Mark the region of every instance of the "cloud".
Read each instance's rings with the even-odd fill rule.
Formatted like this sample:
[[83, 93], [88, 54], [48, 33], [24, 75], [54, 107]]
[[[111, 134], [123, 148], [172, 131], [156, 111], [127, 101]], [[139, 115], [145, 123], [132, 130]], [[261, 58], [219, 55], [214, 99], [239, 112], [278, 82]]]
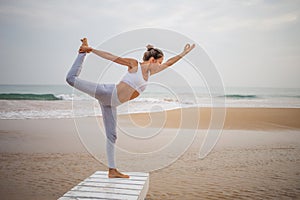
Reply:
[[0, 14], [2, 21], [7, 20], [12, 25], [25, 24], [30, 27], [49, 28], [58, 27], [67, 23], [69, 25], [78, 24], [79, 16], [76, 16], [76, 12], [71, 13], [67, 6], [65, 8], [63, 4], [57, 5], [49, 3], [36, 2], [32, 1], [28, 1], [26, 5], [21, 3], [1, 5], [0, 10]]
[[[195, 24], [203, 30], [207, 32], [217, 33], [232, 32], [242, 30], [269, 31], [273, 29], [281, 28], [283, 26], [290, 25], [294, 25], [295, 23], [299, 23], [299, 7], [291, 3], [285, 1], [284, 3], [269, 3], [265, 1], [232, 1], [226, 0], [228, 1], [212, 1], [214, 5], [218, 4], [218, 6], [213, 7], [207, 2], [204, 4], [200, 1], [197, 6], [183, 6], [181, 10], [185, 10], [181, 14], [183, 21], [179, 21], [180, 25], [185, 28], [195, 27]], [[179, 7], [173, 10], [180, 9]]]
[[[234, 80], [228, 69], [240, 68], [241, 73], [251, 69], [256, 74], [260, 68], [265, 67], [267, 71], [277, 67], [282, 67], [286, 64], [298, 66], [299, 40], [300, 28], [299, 24], [300, 6], [298, 1], [249, 0], [245, 1], [235, 0], [216, 0], [186, 1], [175, 0], [169, 1], [149, 0], [131, 1], [120, 1], [116, 0], [106, 1], [91, 0], [87, 1], [77, 0], [69, 1], [65, 0], [49, 1], [28, 0], [24, 1], [10, 0], [2, 0], [0, 4], [1, 45], [10, 47], [0, 50], [3, 65], [0, 69], [5, 69], [1, 75], [0, 80], [9, 83], [10, 77], [6, 74], [12, 74], [25, 64], [33, 69], [25, 71], [21, 74], [15, 73], [18, 81], [32, 83], [43, 69], [39, 66], [41, 62], [44, 68], [56, 67], [53, 73], [54, 77], [42, 77], [45, 81], [52, 82], [55, 78], [59, 81], [64, 80], [65, 69], [59, 67], [73, 59], [73, 50], [79, 45], [78, 38], [82, 36], [88, 36], [92, 45], [104, 41], [112, 36], [132, 29], [153, 27], [174, 30], [200, 41], [195, 41], [208, 46], [208, 50], [217, 64], [220, 63], [220, 68], [224, 68], [223, 73], [229, 81]], [[38, 58], [32, 59], [31, 51], [27, 49], [40, 49], [42, 46], [43, 50], [35, 53]], [[278, 58], [280, 63], [274, 63], [274, 54]], [[265, 55], [261, 60], [257, 61], [259, 54]], [[57, 58], [53, 61], [49, 56], [50, 54]], [[64, 44], [58, 50], [56, 44]], [[257, 60], [252, 65], [248, 64], [252, 60]], [[296, 69], [292, 72], [286, 73], [297, 74]], [[239, 75], [245, 79], [249, 76]], [[235, 57], [239, 59], [234, 61]]]
[[241, 30], [245, 29], [247, 30], [268, 31], [279, 28], [282, 26], [288, 25], [299, 21], [299, 17], [298, 13], [288, 13], [277, 16], [263, 17], [255, 19], [239, 18], [241, 17], [235, 16], [228, 16], [220, 17], [217, 19], [211, 21], [211, 26], [208, 27], [208, 30], [214, 32], [224, 32]]
[[190, 29], [193, 31], [199, 28], [208, 32], [224, 32], [233, 31], [241, 29], [254, 29], [262, 31], [273, 29], [281, 26], [299, 21], [299, 10], [293, 10], [294, 3], [287, 7], [288, 2], [284, 4], [280, 3], [269, 3], [265, 1], [256, 0], [248, 1], [234, 1], [230, 0], [222, 1], [213, 0], [209, 1], [189, 1], [183, 2], [174, 0], [170, 2], [152, 1], [89, 1], [84, 2], [80, 1], [51, 1], [46, 3], [42, 1], [31, 1], [29, 0], [22, 3], [18, 1], [8, 1], [1, 4], [0, 11], [1, 21], [7, 20], [13, 23], [25, 23], [32, 26], [49, 29], [64, 27], [68, 27], [72, 28], [86, 24], [91, 24], [109, 26], [118, 26], [122, 29], [127, 29], [139, 27], [157, 27]]
[[277, 16], [275, 16], [268, 18], [263, 19], [261, 20], [263, 21], [254, 23], [258, 25], [260, 29], [267, 29], [277, 28], [283, 25], [289, 24], [294, 22], [298, 22], [299, 18], [299, 13], [298, 13], [292, 12], [294, 13], [288, 13]]

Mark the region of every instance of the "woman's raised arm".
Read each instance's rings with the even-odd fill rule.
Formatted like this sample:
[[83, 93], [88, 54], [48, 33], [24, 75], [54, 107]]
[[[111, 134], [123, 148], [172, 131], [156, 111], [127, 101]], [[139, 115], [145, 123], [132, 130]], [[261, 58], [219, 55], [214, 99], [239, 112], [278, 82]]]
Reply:
[[156, 67], [154, 67], [153, 71], [150, 73], [153, 74], [157, 73], [171, 66], [181, 59], [193, 49], [194, 49], [195, 45], [196, 44], [189, 45], [191, 44], [186, 44], [184, 48], [183, 52], [169, 59], [165, 62], [161, 64]]

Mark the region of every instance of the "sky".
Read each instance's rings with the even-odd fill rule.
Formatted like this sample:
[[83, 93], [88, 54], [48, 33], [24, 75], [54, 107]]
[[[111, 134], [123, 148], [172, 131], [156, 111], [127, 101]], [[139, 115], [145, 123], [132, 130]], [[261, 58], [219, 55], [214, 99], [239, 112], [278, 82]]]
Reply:
[[[204, 49], [216, 68], [226, 87], [263, 87], [300, 88], [300, 1], [294, 0], [205, 0], [183, 1], [176, 0], [168, 1], [150, 0], [145, 1], [89, 0], [85, 1], [65, 0], [40, 1], [36, 0], [0, 0], [0, 42], [1, 46], [0, 53], [1, 63], [0, 84], [65, 84], [65, 76], [74, 59], [82, 37], [88, 37], [90, 45], [94, 47], [119, 34], [129, 31], [147, 28], [165, 29], [177, 32], [196, 42], [197, 48]], [[171, 39], [165, 36], [165, 40]]]

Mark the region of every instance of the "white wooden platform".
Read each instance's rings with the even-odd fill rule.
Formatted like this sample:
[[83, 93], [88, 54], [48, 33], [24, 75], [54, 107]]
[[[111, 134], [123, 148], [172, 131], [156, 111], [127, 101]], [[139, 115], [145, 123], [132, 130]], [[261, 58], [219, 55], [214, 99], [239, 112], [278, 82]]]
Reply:
[[128, 179], [123, 179], [117, 178], [109, 179], [107, 175], [108, 172], [101, 171], [97, 171], [62, 196], [59, 200], [84, 200], [91, 199], [95, 200], [100, 199], [104, 199], [111, 200], [109, 199], [118, 200], [144, 200], [148, 191], [149, 185], [149, 173], [135, 172], [130, 172], [124, 173], [129, 175], [131, 177]]

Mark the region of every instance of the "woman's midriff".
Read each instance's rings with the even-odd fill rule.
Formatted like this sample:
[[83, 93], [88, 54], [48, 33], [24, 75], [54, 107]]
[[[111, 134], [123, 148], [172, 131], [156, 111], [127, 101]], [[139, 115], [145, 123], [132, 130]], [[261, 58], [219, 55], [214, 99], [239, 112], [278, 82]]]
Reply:
[[133, 88], [127, 84], [121, 81], [116, 87], [117, 87], [117, 91], [118, 97], [120, 102], [123, 103], [127, 101], [131, 100], [139, 96], [139, 92], [137, 91]]

